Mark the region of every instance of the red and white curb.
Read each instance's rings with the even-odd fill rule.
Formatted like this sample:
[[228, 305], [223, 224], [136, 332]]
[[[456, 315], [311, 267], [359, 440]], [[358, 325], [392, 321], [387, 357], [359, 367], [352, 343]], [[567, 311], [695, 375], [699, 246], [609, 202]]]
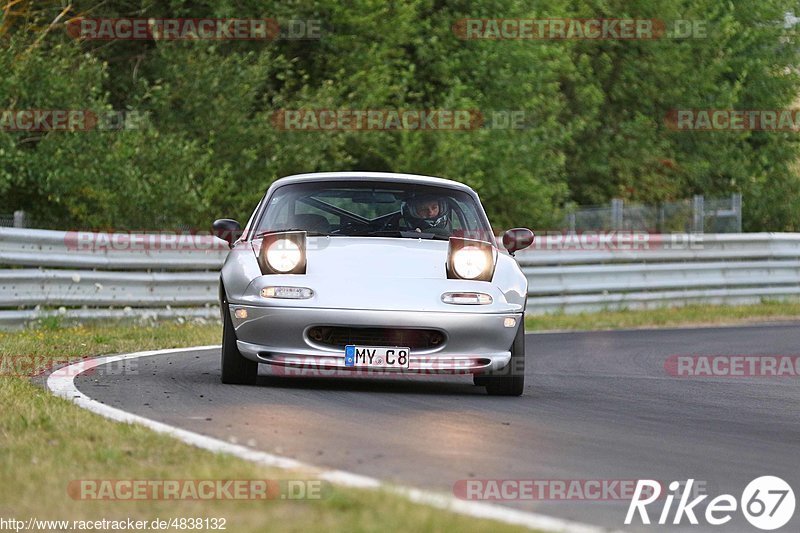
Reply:
[[490, 503], [462, 500], [448, 494], [389, 484], [374, 478], [340, 470], [330, 470], [303, 463], [290, 458], [282, 457], [186, 430], [117, 409], [90, 398], [77, 389], [74, 380], [81, 373], [105, 364], [151, 356], [214, 349], [220, 346], [199, 346], [190, 348], [147, 351], [94, 358], [63, 367], [50, 374], [47, 380], [47, 387], [56, 395], [71, 401], [85, 409], [115, 421], [142, 425], [157, 432], [169, 435], [191, 445], [214, 452], [227, 453], [264, 466], [286, 469], [300, 470], [317, 478], [342, 486], [364, 489], [376, 489], [403, 497], [413, 502], [476, 518], [493, 520], [509, 524], [550, 532], [581, 533], [602, 533], [608, 530], [597, 526], [570, 521], [537, 513], [522, 511]]

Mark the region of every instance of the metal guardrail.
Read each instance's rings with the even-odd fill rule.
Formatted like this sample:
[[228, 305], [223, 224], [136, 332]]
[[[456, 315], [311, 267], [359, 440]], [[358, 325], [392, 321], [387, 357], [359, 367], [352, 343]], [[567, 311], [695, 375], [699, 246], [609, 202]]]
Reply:
[[[685, 235], [619, 234], [609, 236], [561, 235], [539, 237], [533, 247], [515, 256], [529, 280], [528, 313], [572, 312], [651, 307], [703, 302], [724, 304], [751, 303], [800, 295], [800, 234], [784, 233]], [[0, 326], [15, 326], [51, 315], [82, 320], [134, 317], [167, 318], [217, 318], [218, 271], [228, 252], [227, 244], [211, 236], [121, 235], [0, 228]]]
[[220, 316], [217, 304], [219, 270], [229, 250], [226, 243], [209, 235], [100, 233], [0, 228], [0, 327], [16, 326], [39, 319], [54, 316], [80, 320], [107, 319], [133, 317], [157, 319], [178, 317], [216, 319]]
[[520, 252], [515, 256], [529, 280], [528, 314], [633, 309], [684, 305], [693, 303], [742, 304], [757, 303], [765, 299], [781, 299], [800, 295], [800, 234], [792, 233], [717, 234], [695, 235], [679, 234], [671, 235], [623, 234], [612, 239], [560, 236], [547, 237], [538, 240], [533, 249]]
[[0, 228], [0, 266], [24, 266], [85, 269], [136, 270], [218, 270], [228, 252], [228, 246], [224, 242], [209, 235], [173, 234], [147, 234], [68, 232], [48, 230]]

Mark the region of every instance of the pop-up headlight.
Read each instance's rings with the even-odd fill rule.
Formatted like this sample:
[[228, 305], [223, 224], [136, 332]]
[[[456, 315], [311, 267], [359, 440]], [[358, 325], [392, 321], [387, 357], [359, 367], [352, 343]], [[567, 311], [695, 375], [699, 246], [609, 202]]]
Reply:
[[295, 231], [291, 232], [280, 232], [264, 234], [258, 259], [262, 274], [304, 274], [306, 270], [306, 231]]
[[495, 266], [495, 250], [491, 243], [483, 241], [451, 237], [449, 241], [447, 268], [447, 276], [451, 279], [460, 279], [482, 281], [491, 281]]

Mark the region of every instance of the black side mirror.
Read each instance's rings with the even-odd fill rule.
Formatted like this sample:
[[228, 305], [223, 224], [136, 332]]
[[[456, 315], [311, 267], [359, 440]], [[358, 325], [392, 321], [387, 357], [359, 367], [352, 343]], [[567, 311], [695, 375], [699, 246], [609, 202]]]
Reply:
[[238, 221], [231, 219], [217, 219], [212, 225], [212, 231], [213, 235], [227, 242], [232, 247], [234, 242], [240, 238], [242, 234], [242, 229], [240, 224]]
[[534, 242], [535, 235], [530, 229], [524, 228], [514, 228], [506, 231], [503, 236], [503, 245], [509, 253], [513, 256], [515, 252], [528, 247]]

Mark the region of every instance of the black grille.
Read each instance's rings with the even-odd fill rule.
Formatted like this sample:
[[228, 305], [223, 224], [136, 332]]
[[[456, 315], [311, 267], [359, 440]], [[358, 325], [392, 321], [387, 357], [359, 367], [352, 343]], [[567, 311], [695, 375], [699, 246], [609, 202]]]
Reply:
[[349, 344], [369, 346], [394, 346], [407, 347], [413, 349], [431, 349], [442, 345], [445, 339], [444, 334], [438, 330], [417, 329], [365, 328], [350, 327], [316, 326], [309, 329], [308, 336], [311, 340], [319, 344], [342, 348]]

